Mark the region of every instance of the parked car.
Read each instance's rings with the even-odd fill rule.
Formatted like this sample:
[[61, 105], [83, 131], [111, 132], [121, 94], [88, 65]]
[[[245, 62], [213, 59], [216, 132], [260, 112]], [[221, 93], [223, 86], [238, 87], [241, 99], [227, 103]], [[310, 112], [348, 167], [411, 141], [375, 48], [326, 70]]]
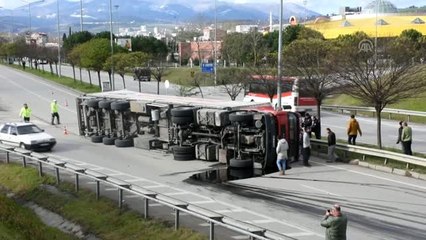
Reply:
[[56, 139], [52, 136], [46, 133], [36, 125], [32, 123], [26, 123], [20, 122], [18, 123], [7, 123], [0, 126], [0, 143], [6, 144], [23, 148], [30, 150], [39, 151], [50, 151], [54, 147], [56, 143]]

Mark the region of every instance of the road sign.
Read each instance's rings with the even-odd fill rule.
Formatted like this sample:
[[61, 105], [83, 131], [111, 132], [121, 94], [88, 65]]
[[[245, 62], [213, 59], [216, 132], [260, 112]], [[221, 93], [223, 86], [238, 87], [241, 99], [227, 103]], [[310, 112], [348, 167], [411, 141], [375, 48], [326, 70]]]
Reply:
[[202, 66], [202, 72], [205, 73], [214, 73], [214, 64], [212, 63], [203, 63]]

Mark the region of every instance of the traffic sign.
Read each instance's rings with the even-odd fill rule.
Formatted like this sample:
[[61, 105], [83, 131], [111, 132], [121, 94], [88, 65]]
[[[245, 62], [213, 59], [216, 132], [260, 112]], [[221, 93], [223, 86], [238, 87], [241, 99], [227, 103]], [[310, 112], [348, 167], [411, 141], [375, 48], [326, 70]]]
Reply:
[[212, 63], [203, 63], [202, 66], [202, 72], [205, 73], [213, 73], [214, 71], [214, 64]]

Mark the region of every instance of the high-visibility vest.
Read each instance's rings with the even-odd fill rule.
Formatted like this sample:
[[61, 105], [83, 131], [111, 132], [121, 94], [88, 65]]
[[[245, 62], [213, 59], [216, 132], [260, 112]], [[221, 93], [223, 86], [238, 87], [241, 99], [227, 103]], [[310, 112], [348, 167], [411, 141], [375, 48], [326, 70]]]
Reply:
[[31, 110], [28, 106], [27, 108], [23, 107], [22, 107], [20, 112], [20, 116], [23, 117], [29, 118], [31, 115]]
[[51, 113], [58, 113], [58, 104], [56, 102], [52, 102], [51, 105]]

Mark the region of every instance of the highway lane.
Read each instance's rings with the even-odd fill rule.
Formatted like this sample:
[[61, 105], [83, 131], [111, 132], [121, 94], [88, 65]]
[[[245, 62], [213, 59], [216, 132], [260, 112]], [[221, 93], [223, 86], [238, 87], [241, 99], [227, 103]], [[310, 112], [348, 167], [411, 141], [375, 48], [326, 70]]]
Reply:
[[[174, 197], [186, 200], [191, 199], [206, 208], [220, 211], [224, 214], [288, 234], [297, 239], [322, 239], [323, 230], [318, 223], [325, 209], [335, 202], [342, 202], [344, 211], [349, 213], [350, 223], [348, 234], [350, 239], [420, 239], [425, 238], [423, 219], [426, 214], [425, 209], [426, 187], [423, 181], [377, 172], [354, 166], [335, 164], [325, 164], [323, 160], [314, 158], [313, 167], [307, 168], [296, 165], [285, 177], [278, 177], [274, 174], [262, 177], [236, 181], [223, 185], [190, 184], [183, 181], [196, 172], [210, 167], [211, 163], [198, 161], [182, 162], [173, 161], [170, 155], [156, 151], [145, 151], [137, 149], [123, 149], [91, 143], [87, 140], [75, 135], [64, 136], [60, 127], [48, 125], [51, 90], [55, 90], [53, 95], [61, 96], [65, 99], [72, 98], [76, 94], [60, 87], [48, 84], [28, 75], [9, 70], [1, 65], [0, 104], [12, 118], [16, 118], [23, 99], [32, 106], [36, 121], [58, 138], [58, 145], [51, 154], [80, 164], [115, 173], [121, 179], [148, 179], [148, 183], [143, 182], [139, 184], [148, 184], [156, 190], [171, 193]], [[66, 123], [75, 126], [76, 118], [72, 108], [63, 108], [60, 112]], [[400, 231], [405, 228], [407, 232]]]

